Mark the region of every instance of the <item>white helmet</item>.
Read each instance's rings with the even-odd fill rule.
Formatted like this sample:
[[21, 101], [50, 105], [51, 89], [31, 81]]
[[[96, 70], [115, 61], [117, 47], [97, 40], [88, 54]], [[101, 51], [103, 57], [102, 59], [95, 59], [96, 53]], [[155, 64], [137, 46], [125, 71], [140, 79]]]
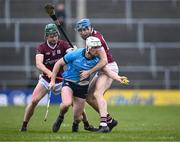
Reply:
[[88, 52], [89, 50], [90, 49], [94, 47], [101, 47], [102, 45], [101, 41], [99, 41], [101, 40], [96, 37], [91, 36], [87, 38], [86, 41], [86, 47]]

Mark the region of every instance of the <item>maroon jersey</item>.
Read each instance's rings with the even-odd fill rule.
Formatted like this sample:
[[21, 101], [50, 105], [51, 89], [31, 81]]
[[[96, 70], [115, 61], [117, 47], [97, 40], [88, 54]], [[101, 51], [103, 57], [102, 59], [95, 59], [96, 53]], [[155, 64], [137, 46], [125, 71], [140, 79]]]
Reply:
[[[44, 56], [43, 64], [50, 70], [52, 71], [55, 64], [60, 58], [64, 57], [65, 53], [66, 55], [66, 50], [70, 47], [68, 43], [62, 40], [59, 40], [57, 44], [53, 50], [52, 48], [48, 46], [47, 42], [45, 42], [39, 45], [36, 50], [37, 51], [36, 54], [43, 54]], [[63, 71], [63, 67], [61, 67], [57, 75], [57, 76], [61, 77], [61, 75]], [[50, 80], [43, 72], [43, 78], [47, 81], [49, 82]], [[58, 80], [55, 81], [59, 82]]]
[[102, 35], [102, 34], [97, 31], [93, 30], [92, 36], [97, 37], [99, 39], [100, 39], [101, 42], [103, 47], [104, 47], [107, 57], [108, 61], [108, 63], [110, 63], [114, 62], [114, 61], [111, 51], [110, 51], [108, 46]]

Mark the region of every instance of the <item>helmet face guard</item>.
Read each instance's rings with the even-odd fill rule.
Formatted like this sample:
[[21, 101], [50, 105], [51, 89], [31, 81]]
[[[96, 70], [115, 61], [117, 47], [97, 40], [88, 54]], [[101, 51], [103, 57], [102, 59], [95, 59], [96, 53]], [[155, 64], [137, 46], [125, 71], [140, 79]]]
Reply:
[[44, 34], [45, 32], [45, 36], [49, 36], [47, 35], [58, 33], [59, 36], [60, 34], [56, 25], [54, 24], [47, 24], [45, 27]]
[[82, 19], [76, 23], [76, 25], [75, 29], [78, 31], [81, 29], [83, 29], [91, 27], [91, 23], [89, 19], [83, 18], [85, 19]]
[[95, 49], [101, 47], [102, 45], [101, 41], [96, 37], [91, 36], [87, 38], [86, 41], [86, 50], [89, 52], [90, 49], [93, 48]]

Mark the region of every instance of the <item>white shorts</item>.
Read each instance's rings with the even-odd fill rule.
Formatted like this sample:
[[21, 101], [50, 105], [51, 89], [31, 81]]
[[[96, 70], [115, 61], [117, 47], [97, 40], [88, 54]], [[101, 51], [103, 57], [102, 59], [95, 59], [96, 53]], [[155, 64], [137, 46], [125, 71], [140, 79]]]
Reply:
[[[113, 71], [117, 73], [119, 73], [119, 69], [117, 63], [115, 62], [111, 62], [113, 63], [109, 63], [104, 67], [106, 67]], [[95, 74], [91, 75], [90, 84], [89, 86], [93, 85], [92, 84], [93, 80], [103, 74], [106, 74], [104, 72], [100, 70], [101, 71], [96, 72]], [[92, 87], [88, 88], [90, 89]]]
[[116, 62], [111, 62], [113, 63], [109, 63], [105, 66], [107, 67], [113, 71], [117, 73], [119, 72], [119, 70], [118, 66]]
[[[52, 91], [54, 95], [60, 95], [60, 94], [62, 87], [62, 82], [58, 83], [55, 84], [55, 89]], [[49, 84], [40, 74], [39, 79], [39, 83], [41, 83], [47, 90], [48, 88], [48, 86]]]
[[[117, 73], [119, 73], [119, 69], [117, 63], [115, 62], [111, 62], [113, 63], [109, 63], [104, 67], [106, 67]], [[97, 72], [93, 75], [91, 76], [91, 80], [95, 77], [97, 77], [102, 74], [104, 74], [104, 72], [103, 71], [99, 71]]]

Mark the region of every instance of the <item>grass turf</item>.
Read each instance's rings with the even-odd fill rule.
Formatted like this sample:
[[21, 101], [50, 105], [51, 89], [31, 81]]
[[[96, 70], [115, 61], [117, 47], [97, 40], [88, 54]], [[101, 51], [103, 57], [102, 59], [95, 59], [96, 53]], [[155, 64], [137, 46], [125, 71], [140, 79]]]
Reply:
[[[120, 122], [118, 126], [114, 128], [112, 132], [104, 134], [102, 133], [95, 133], [89, 132], [84, 130], [82, 124], [80, 125], [80, 129], [78, 133], [71, 133], [72, 117], [72, 109], [70, 109], [68, 113], [65, 117], [65, 119], [59, 132], [57, 133], [51, 133], [51, 127], [59, 111], [59, 106], [50, 106], [48, 118], [46, 122], [43, 121], [46, 109], [45, 106], [37, 108], [34, 115], [29, 123], [28, 132], [19, 132], [19, 128], [20, 128], [23, 117], [25, 107], [16, 107], [12, 106], [10, 107], [0, 107], [0, 141], [180, 141], [180, 106], [113, 106], [109, 107], [109, 111], [113, 117], [117, 119]], [[85, 107], [87, 112], [89, 120], [93, 125], [98, 126], [99, 121], [98, 114], [89, 107]]]

